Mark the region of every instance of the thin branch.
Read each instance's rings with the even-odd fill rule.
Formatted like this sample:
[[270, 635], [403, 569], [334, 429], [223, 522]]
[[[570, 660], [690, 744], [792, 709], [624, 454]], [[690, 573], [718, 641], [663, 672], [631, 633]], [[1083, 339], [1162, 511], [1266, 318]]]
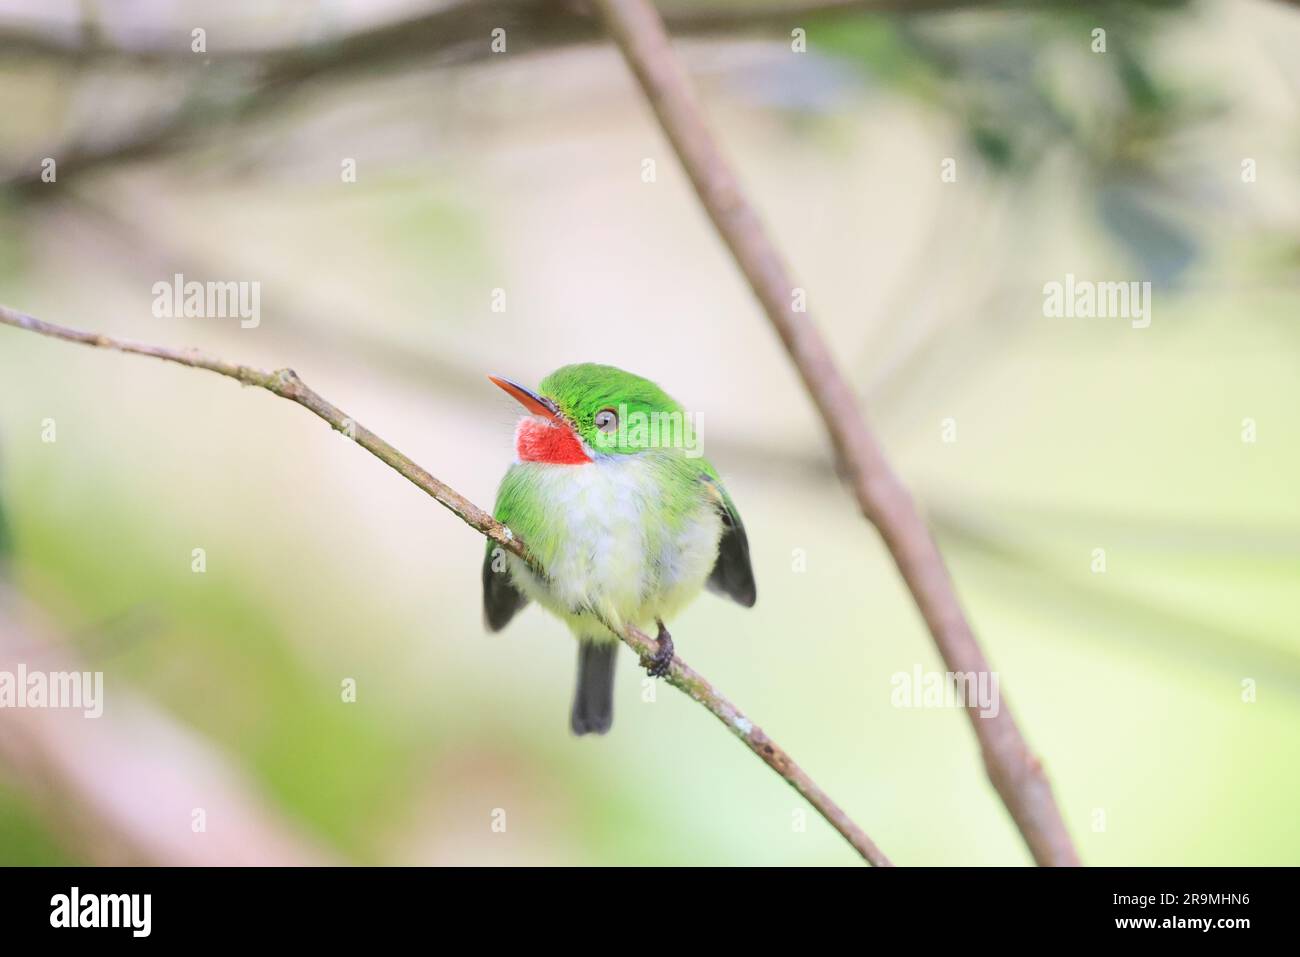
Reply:
[[[228, 39], [197, 57], [190, 49], [189, 27], [177, 22], [169, 31], [144, 22], [135, 25], [128, 42], [121, 43], [97, 29], [84, 29], [73, 35], [40, 28], [40, 20], [0, 25], [0, 52], [72, 61], [80, 65], [97, 60], [137, 62], [142, 64], [255, 63], [280, 73], [362, 67], [453, 53], [459, 63], [491, 58], [490, 40], [493, 28], [506, 29], [510, 53], [565, 47], [600, 40], [599, 24], [582, 0], [455, 0], [436, 4], [405, 17], [384, 20], [358, 29], [307, 39], [293, 38], [267, 43], [231, 19], [222, 32]], [[786, 0], [753, 4], [683, 0], [663, 5], [662, 14], [673, 30], [696, 34], [780, 29], [784, 32], [813, 20], [869, 14], [912, 15], [976, 9], [1065, 5], [1070, 0]]]
[[[149, 24], [132, 24], [129, 43], [122, 45], [89, 22], [76, 34], [0, 20], [0, 55], [39, 58], [83, 69], [101, 62], [113, 66], [125, 64], [169, 70], [167, 82], [173, 84], [200, 74], [206, 87], [220, 70], [232, 84], [247, 84], [247, 92], [215, 102], [168, 110], [119, 137], [45, 145], [38, 154], [0, 169], [0, 187], [26, 192], [31, 199], [44, 197], [39, 158], [49, 154], [58, 160], [60, 175], [84, 175], [105, 167], [175, 151], [208, 138], [225, 123], [242, 123], [290, 102], [290, 95], [309, 81], [347, 78], [361, 72], [420, 66], [454, 66], [482, 62], [507, 62], [492, 50], [490, 39], [495, 28], [507, 30], [509, 57], [554, 51], [599, 41], [599, 25], [582, 0], [456, 0], [349, 32], [274, 43], [223, 41], [201, 55], [191, 50], [188, 26], [174, 31], [151, 29]], [[662, 14], [675, 34], [706, 37], [772, 34], [788, 37], [790, 29], [864, 17], [921, 17], [976, 11], [1020, 10], [1049, 12], [1071, 5], [1071, 0], [790, 0], [754, 5], [685, 0], [664, 6]], [[1160, 2], [1147, 0], [1147, 6], [1161, 10]], [[1279, 0], [1294, 7], [1300, 0]]]
[[[201, 74], [202, 88], [211, 88], [216, 71], [247, 88], [244, 94], [178, 105], [116, 138], [46, 145], [43, 152], [0, 170], [0, 186], [27, 192], [31, 199], [46, 196], [39, 156], [56, 157], [61, 177], [82, 176], [95, 170], [175, 151], [225, 128], [224, 123], [244, 123], [284, 106], [301, 87], [318, 79], [345, 80], [367, 71], [403, 69], [412, 66], [459, 66], [479, 62], [504, 62], [506, 57], [493, 53], [492, 32], [505, 29], [509, 59], [598, 42], [602, 39], [599, 22], [582, 3], [565, 0], [457, 0], [405, 17], [313, 41], [250, 45], [226, 40], [200, 55], [191, 51], [188, 27], [176, 34], [139, 25], [129, 46], [118, 46], [97, 30], [87, 29], [70, 38], [0, 25], [0, 54], [35, 56], [66, 62], [82, 69], [99, 61], [165, 69], [173, 84]], [[752, 9], [734, 4], [697, 4], [689, 0], [665, 12], [675, 31], [701, 36], [780, 32], [834, 18], [870, 15], [909, 15], [1005, 5], [1001, 0], [789, 0]], [[1035, 0], [1007, 0], [1012, 7]]]
[[[950, 672], [987, 674], [990, 667], [965, 617], [939, 549], [902, 483], [894, 473], [859, 408], [858, 400], [808, 314], [793, 310], [793, 292], [796, 286], [711, 134], [684, 71], [674, 53], [662, 19], [648, 0], [594, 0], [684, 167], [702, 203], [784, 344], [823, 420], [863, 514], [876, 526], [908, 587]], [[1038, 759], [1031, 752], [1006, 704], [992, 717], [982, 717], [976, 704], [967, 708], [989, 776], [1039, 865], [1077, 865], [1079, 860]]]
[[[62, 340], [154, 358], [223, 375], [297, 403], [349, 437], [462, 519], [465, 523], [520, 558], [544, 576], [546, 572], [512, 531], [309, 388], [291, 369], [267, 371], [227, 361], [192, 349], [173, 349], [85, 332], [53, 324], [0, 305], [0, 323]], [[759, 727], [679, 657], [674, 657], [666, 680], [708, 710], [760, 758], [797, 791], [873, 866], [890, 866], [891, 862], [858, 825]], [[620, 632], [610, 627], [645, 662], [658, 650], [658, 642], [631, 626]]]

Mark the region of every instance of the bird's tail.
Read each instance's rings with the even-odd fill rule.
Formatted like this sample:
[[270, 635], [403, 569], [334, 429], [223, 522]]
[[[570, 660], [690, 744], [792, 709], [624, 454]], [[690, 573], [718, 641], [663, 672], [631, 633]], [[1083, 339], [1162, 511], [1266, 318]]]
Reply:
[[571, 711], [571, 729], [576, 736], [590, 733], [603, 734], [612, 726], [614, 671], [619, 644], [615, 641], [596, 642], [579, 640], [577, 683]]

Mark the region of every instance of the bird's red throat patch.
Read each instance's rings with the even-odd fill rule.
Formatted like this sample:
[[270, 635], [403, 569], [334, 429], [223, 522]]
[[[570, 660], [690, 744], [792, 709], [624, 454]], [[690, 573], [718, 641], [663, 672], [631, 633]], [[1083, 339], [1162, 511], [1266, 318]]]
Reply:
[[516, 451], [519, 461], [571, 465], [585, 464], [591, 461], [581, 441], [569, 425], [550, 422], [534, 415], [521, 419], [516, 431]]

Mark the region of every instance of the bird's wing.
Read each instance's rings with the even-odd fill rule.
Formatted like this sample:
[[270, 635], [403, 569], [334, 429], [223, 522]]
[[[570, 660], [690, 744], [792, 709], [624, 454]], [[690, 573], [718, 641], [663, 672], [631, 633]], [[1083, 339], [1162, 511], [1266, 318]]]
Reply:
[[723, 528], [717, 560], [707, 582], [707, 588], [716, 593], [726, 595], [745, 607], [752, 607], [756, 600], [756, 587], [750, 559], [747, 535], [739, 514], [721, 482], [713, 475], [706, 474], [701, 477], [715, 501], [723, 523]]
[[492, 632], [501, 631], [516, 613], [528, 603], [528, 598], [514, 586], [507, 564], [505, 554], [495, 542], [488, 540], [482, 571], [484, 618], [487, 626]]

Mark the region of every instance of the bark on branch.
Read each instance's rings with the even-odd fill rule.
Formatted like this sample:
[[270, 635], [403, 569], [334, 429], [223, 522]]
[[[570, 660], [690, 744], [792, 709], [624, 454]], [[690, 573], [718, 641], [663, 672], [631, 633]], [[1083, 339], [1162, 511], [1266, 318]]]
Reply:
[[[649, 0], [593, 0], [631, 68], [717, 230], [755, 294], [794, 363], [822, 419], [863, 514], [877, 528], [912, 595], [950, 672], [986, 674], [990, 668], [962, 609], [952, 581], [934, 539], [867, 424], [856, 397], [808, 314], [794, 311], [792, 295], [796, 285], [712, 135], [682, 67], [672, 49], [663, 20]], [[1078, 865], [1079, 860], [1038, 759], [1031, 752], [1005, 702], [995, 716], [981, 718], [978, 705], [967, 708], [991, 780], [1039, 865]]]
[[[482, 534], [530, 564], [542, 575], [546, 573], [521, 540], [495, 519], [308, 387], [291, 369], [268, 371], [235, 363], [191, 349], [175, 349], [115, 338], [56, 325], [0, 305], [0, 323], [61, 340], [132, 354], [147, 356], [189, 367], [214, 372], [297, 403], [349, 437]], [[707, 709], [763, 761], [796, 790], [873, 866], [890, 866], [891, 862], [856, 823], [817, 785], [801, 767], [756, 724], [680, 658], [675, 656], [665, 680]], [[632, 627], [620, 632], [621, 639], [643, 659], [648, 659], [658, 649], [658, 642]]]

